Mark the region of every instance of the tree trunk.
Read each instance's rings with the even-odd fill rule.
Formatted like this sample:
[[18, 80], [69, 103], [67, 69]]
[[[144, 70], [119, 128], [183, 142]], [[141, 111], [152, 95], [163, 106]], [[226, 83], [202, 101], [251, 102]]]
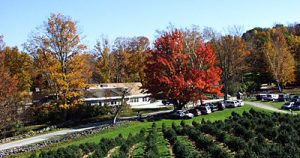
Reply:
[[115, 116], [114, 114], [113, 124], [116, 124], [116, 122], [120, 112], [121, 112], [124, 107], [125, 105], [126, 107], [125, 95], [128, 93], [127, 90], [124, 90], [122, 96], [121, 100], [121, 104], [120, 105], [115, 108], [117, 108], [116, 111]]
[[116, 124], [117, 118], [119, 114], [119, 112], [116, 112], [113, 120], [113, 124]]
[[282, 89], [280, 85], [280, 82], [277, 80], [276, 80], [279, 92], [282, 93]]
[[224, 89], [224, 100], [228, 100], [228, 88], [227, 79], [225, 76]]

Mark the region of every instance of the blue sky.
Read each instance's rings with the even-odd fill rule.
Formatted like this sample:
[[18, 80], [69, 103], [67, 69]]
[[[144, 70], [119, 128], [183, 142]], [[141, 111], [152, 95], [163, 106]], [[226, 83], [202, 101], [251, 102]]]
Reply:
[[155, 30], [160, 30], [164, 29], [171, 23], [177, 27], [188, 27], [194, 24], [202, 27], [207, 26], [212, 27], [216, 30], [222, 32], [229, 26], [234, 25], [240, 25], [246, 30], [257, 26], [262, 27], [271, 27], [275, 23], [290, 24], [288, 23], [300, 22], [300, 12], [299, 8], [300, 4], [300, 0], [209, 0], [1, 0], [0, 7], [0, 34], [4, 35], [4, 40], [8, 46], [16, 46], [20, 47], [22, 43], [26, 42], [30, 33], [43, 24], [52, 13], [61, 13], [70, 17], [79, 22], [79, 26], [83, 36], [85, 36], [83, 42], [91, 48], [102, 35], [108, 36], [111, 40], [120, 36], [125, 37], [142, 36], [146, 36], [153, 41], [156, 35]]

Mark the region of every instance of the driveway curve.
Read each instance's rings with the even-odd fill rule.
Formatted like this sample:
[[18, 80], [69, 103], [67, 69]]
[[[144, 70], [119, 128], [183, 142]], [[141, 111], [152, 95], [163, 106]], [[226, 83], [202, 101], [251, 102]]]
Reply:
[[283, 113], [292, 114], [290, 112], [278, 109], [265, 104], [264, 103], [250, 102], [245, 101], [244, 103], [252, 106], [268, 110], [276, 112]]
[[51, 138], [63, 135], [70, 133], [82, 131], [90, 129], [95, 127], [86, 127], [88, 128], [72, 129], [66, 129], [54, 132], [48, 133], [49, 134], [44, 134], [37, 136], [32, 137], [19, 140], [10, 142], [8, 143], [0, 144], [0, 151], [3, 150], [18, 147], [39, 142], [50, 139]]

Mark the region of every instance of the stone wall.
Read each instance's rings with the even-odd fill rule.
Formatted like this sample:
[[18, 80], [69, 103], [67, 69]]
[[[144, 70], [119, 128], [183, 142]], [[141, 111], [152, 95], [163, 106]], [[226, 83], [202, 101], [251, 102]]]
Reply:
[[4, 150], [0, 151], [0, 157], [6, 156], [13, 155], [18, 153], [27, 152], [43, 148], [52, 144], [53, 144], [69, 140], [76, 138], [87, 136], [94, 134], [95, 134], [101, 131], [112, 127], [121, 125], [126, 123], [129, 121], [121, 121], [114, 125], [110, 124], [106, 124], [98, 126], [94, 128], [85, 130], [83, 131], [71, 133], [65, 135], [61, 137], [56, 138], [49, 140], [44, 141], [37, 143], [19, 147]]

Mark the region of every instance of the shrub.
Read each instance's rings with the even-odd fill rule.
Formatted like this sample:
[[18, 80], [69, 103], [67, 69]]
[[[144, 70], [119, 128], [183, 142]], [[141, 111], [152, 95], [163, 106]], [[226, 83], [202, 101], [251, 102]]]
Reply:
[[192, 122], [193, 127], [194, 126], [196, 126], [200, 124], [194, 120]]
[[184, 127], [185, 125], [186, 127], [186, 123], [183, 119], [180, 124], [180, 125]]

